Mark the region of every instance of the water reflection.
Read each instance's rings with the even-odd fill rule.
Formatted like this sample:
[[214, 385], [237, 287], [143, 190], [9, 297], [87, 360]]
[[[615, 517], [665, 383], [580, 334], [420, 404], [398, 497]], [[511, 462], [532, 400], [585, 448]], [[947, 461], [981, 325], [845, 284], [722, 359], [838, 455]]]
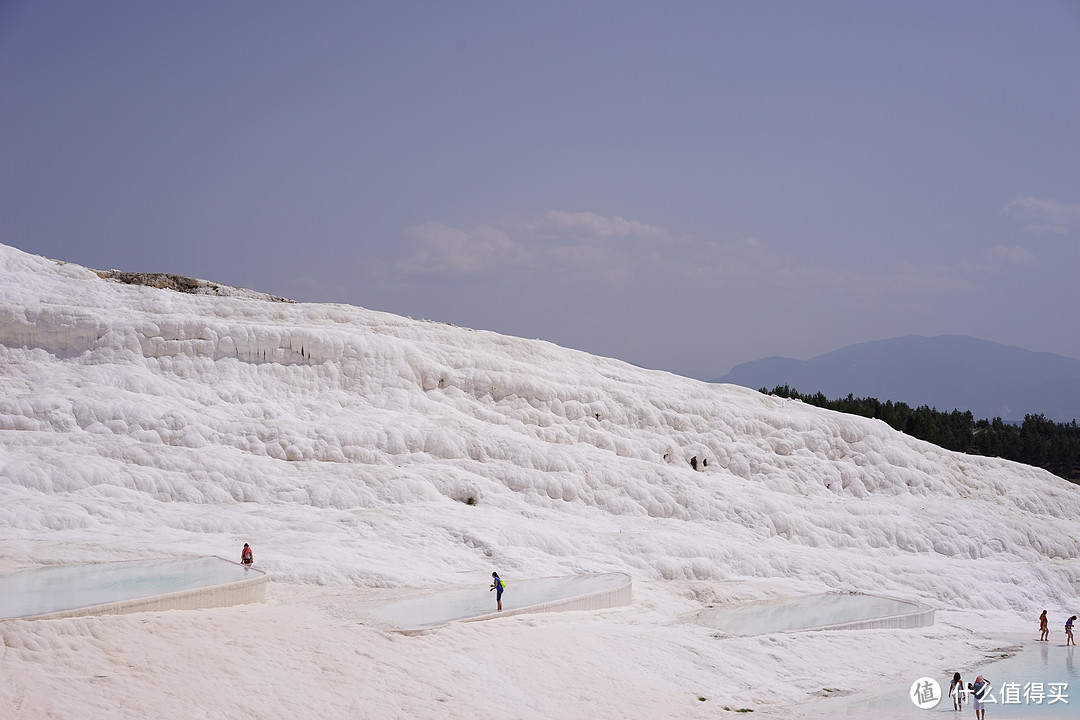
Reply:
[[[422, 629], [494, 613], [496, 609], [495, 596], [488, 589], [489, 585], [486, 580], [474, 588], [443, 590], [426, 596], [371, 606], [365, 609], [375, 621], [406, 629]], [[622, 573], [582, 575], [522, 580], [507, 579], [507, 586], [503, 600], [505, 612], [527, 608], [555, 601], [584, 596], [625, 587], [631, 582], [629, 576]]]
[[[1014, 720], [1074, 720], [1080, 716], [1080, 681], [1075, 664], [1075, 646], [1066, 647], [1063, 643], [1029, 641], [1026, 636], [1005, 636], [1002, 643], [1020, 648], [1012, 657], [969, 668], [961, 668], [965, 683], [972, 682], [977, 675], [982, 675], [991, 681], [993, 701], [986, 704], [988, 718]], [[910, 678], [882, 693], [871, 696], [853, 696], [815, 703], [804, 707], [801, 718], [860, 719], [874, 717], [896, 720], [926, 720], [938, 711], [956, 717], [948, 696], [933, 710], [921, 710], [914, 705], [908, 695], [914, 678]], [[937, 679], [942, 688], [948, 688], [951, 674]], [[965, 717], [971, 706], [969, 701], [964, 708]]]
[[766, 601], [740, 603], [708, 609], [697, 614], [697, 622], [731, 634], [746, 635], [793, 631], [902, 615], [917, 611], [920, 606], [904, 601], [872, 595], [829, 593]]

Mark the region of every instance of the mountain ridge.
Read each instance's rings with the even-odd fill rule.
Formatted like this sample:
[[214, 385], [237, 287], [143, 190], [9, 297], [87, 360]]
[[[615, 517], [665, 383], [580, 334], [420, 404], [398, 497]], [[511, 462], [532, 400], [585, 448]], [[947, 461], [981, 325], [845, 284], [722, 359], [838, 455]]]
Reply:
[[787, 385], [804, 393], [821, 392], [831, 399], [852, 395], [906, 403], [914, 407], [928, 405], [943, 411], [954, 410], [971, 411], [977, 419], [999, 417], [1008, 422], [1019, 422], [1028, 414], [1040, 414], [1058, 422], [1069, 422], [1080, 417], [1080, 360], [1053, 353], [1038, 352], [963, 335], [920, 336], [910, 335], [850, 345], [807, 360], [773, 356], [741, 364], [711, 382], [733, 384], [756, 389]]

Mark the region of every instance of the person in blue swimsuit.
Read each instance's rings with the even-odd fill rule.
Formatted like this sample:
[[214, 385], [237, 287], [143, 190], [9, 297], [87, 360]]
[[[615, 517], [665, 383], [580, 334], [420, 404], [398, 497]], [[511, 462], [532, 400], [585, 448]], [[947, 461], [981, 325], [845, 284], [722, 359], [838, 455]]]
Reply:
[[497, 610], [502, 611], [502, 596], [505, 586], [503, 582], [499, 577], [498, 572], [492, 572], [493, 581], [489, 591], [493, 590], [497, 590]]

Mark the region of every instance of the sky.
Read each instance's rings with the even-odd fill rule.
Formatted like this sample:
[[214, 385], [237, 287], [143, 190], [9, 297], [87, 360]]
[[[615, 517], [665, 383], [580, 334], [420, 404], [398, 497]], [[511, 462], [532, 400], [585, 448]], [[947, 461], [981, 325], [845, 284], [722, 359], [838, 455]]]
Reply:
[[541, 3], [28, 2], [5, 0], [0, 12], [0, 243], [98, 269], [177, 273], [314, 302], [336, 302], [556, 343], [648, 367], [713, 379], [742, 362], [773, 355], [805, 359], [854, 343], [911, 334], [958, 334], [1079, 358], [1080, 172], [1080, 2], [545, 2]]
[[[926, 719], [907, 696], [916, 678], [987, 675], [1002, 693], [1008, 684], [1066, 683], [1070, 705], [998, 704], [990, 718], [1075, 719], [1080, 677], [1062, 627], [1080, 605], [1080, 488], [1037, 467], [946, 451], [872, 420], [766, 395], [734, 385], [708, 384], [534, 341], [338, 305], [278, 303], [244, 294], [194, 295], [109, 281], [76, 264], [53, 262], [0, 245], [0, 598], [7, 596], [10, 570], [134, 560], [144, 563], [218, 556], [237, 562], [244, 542], [254, 549], [255, 568], [268, 574], [265, 603], [35, 621], [0, 620], [0, 716], [6, 719], [279, 718], [411, 718], [437, 720], [715, 718], [744, 707], [765, 720]], [[492, 571], [505, 580], [507, 612], [539, 586], [587, 585], [581, 575], [625, 573], [633, 582], [629, 604], [456, 623], [402, 636], [387, 627], [418, 628], [462, 605], [493, 611]], [[892, 597], [934, 611], [933, 625], [788, 633], [781, 628], [856, 618], [825, 609], [855, 594]], [[1035, 642], [1039, 610], [1048, 609], [1051, 643]], [[756, 627], [732, 626], [729, 615], [751, 607]], [[1009, 669], [995, 662], [1012, 653], [1025, 667]]]

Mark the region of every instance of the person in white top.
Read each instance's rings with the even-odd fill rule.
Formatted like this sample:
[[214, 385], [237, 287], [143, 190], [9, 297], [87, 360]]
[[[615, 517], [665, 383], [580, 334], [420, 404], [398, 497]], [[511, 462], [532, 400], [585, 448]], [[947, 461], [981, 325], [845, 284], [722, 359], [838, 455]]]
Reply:
[[964, 702], [966, 698], [966, 693], [960, 672], [955, 672], [952, 681], [951, 681], [948, 694], [952, 698], [955, 711], [961, 711]]

